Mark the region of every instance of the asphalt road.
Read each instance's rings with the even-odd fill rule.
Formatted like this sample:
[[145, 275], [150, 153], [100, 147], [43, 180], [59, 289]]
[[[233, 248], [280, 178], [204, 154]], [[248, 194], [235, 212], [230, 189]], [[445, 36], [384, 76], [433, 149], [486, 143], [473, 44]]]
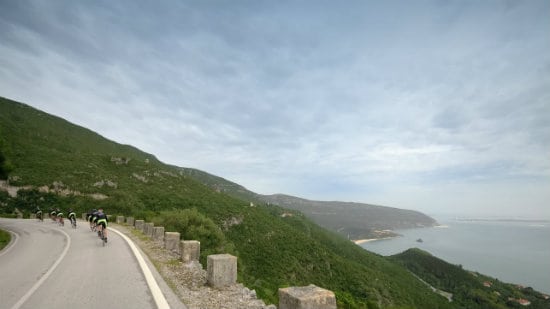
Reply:
[[12, 309], [27, 308], [54, 308], [58, 309], [69, 308], [153, 308], [157, 307], [143, 273], [127, 243], [116, 233], [110, 231], [108, 244], [103, 248], [100, 238], [79, 220], [79, 227], [73, 230], [67, 222], [64, 227], [60, 227], [48, 220], [41, 222], [34, 220], [0, 218], [0, 228], [13, 232], [16, 236], [13, 243], [0, 252], [0, 308]]

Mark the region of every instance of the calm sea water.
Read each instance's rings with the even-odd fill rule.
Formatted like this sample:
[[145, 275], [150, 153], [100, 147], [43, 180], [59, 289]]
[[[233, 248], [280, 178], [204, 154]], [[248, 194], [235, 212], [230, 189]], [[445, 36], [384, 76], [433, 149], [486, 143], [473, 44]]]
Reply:
[[[443, 220], [439, 222], [446, 227], [442, 227], [404, 230], [396, 231], [404, 236], [402, 237], [365, 243], [360, 246], [370, 251], [383, 255], [392, 255], [413, 247], [417, 247], [426, 251], [453, 264], [461, 264], [466, 269], [476, 271], [497, 278], [502, 282], [515, 283], [532, 287], [538, 291], [550, 293], [550, 223], [471, 221]], [[422, 243], [416, 242], [420, 237], [423, 241]]]

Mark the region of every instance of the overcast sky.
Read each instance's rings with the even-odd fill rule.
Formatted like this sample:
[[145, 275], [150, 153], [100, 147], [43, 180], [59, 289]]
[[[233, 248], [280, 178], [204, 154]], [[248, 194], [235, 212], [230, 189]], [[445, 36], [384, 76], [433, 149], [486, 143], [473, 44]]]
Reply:
[[117, 142], [134, 145], [169, 164], [197, 168], [238, 183], [255, 192], [265, 194], [284, 193], [317, 200], [356, 201], [419, 210], [430, 214], [459, 213], [550, 218], [550, 1], [134, 1], [36, 1], [0, 0], [0, 96], [23, 102], [93, 130]]

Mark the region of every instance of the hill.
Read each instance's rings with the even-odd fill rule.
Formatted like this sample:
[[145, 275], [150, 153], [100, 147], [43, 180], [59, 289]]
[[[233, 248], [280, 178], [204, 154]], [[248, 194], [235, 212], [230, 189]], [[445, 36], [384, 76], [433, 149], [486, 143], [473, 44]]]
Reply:
[[267, 195], [256, 194], [242, 186], [222, 178], [195, 169], [181, 168], [182, 172], [219, 192], [223, 192], [231, 196], [257, 204], [262, 203], [273, 204], [298, 211], [319, 225], [330, 230], [335, 231], [348, 238], [353, 239], [380, 238], [387, 236], [395, 236], [396, 234], [387, 230], [427, 227], [433, 226], [438, 223], [432, 218], [418, 211], [366, 204], [334, 201], [313, 201], [283, 194]]
[[314, 284], [332, 290], [336, 293], [339, 308], [460, 308], [455, 304], [431, 291], [399, 262], [368, 252], [337, 234], [320, 227], [299, 212], [260, 202], [251, 207], [250, 200], [240, 199], [206, 185], [189, 174], [202, 172], [164, 164], [151, 155], [132, 147], [110, 141], [89, 130], [17, 102], [0, 97], [0, 137], [2, 148], [0, 152], [4, 154], [10, 167], [9, 184], [20, 189], [14, 197], [0, 190], [0, 213], [9, 213], [16, 207], [28, 213], [39, 207], [46, 209], [51, 207], [74, 208], [78, 213], [101, 206], [110, 214], [131, 215], [178, 229], [187, 238], [201, 240], [201, 262], [210, 253], [231, 253], [239, 257], [239, 281], [257, 292], [260, 297], [269, 302], [277, 302], [277, 288], [286, 286]]
[[336, 231], [352, 239], [377, 238], [388, 234], [387, 230], [425, 227], [429, 227], [438, 224], [434, 219], [416, 211], [380, 206], [358, 203], [331, 201], [313, 201], [286, 195], [278, 194], [259, 196], [263, 201], [301, 212], [318, 224], [328, 229]]
[[414, 248], [393, 256], [390, 258], [399, 263], [421, 278], [436, 289], [452, 293], [452, 300], [464, 308], [478, 308], [482, 309], [501, 308], [521, 308], [520, 300], [527, 301], [530, 303], [529, 308], [550, 308], [550, 303], [543, 294], [535, 291], [531, 288], [527, 288], [520, 286], [501, 282], [497, 279], [486, 276], [478, 273], [465, 270], [459, 265], [453, 265], [433, 256], [427, 252]]

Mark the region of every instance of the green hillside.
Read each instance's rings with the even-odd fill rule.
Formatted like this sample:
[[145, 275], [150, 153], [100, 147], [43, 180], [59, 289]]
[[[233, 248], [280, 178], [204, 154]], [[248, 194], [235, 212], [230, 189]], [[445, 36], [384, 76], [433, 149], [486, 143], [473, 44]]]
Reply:
[[529, 308], [550, 308], [550, 301], [546, 299], [541, 293], [535, 291], [531, 288], [526, 288], [511, 284], [501, 282], [497, 279], [486, 276], [478, 273], [465, 270], [459, 265], [452, 265], [422, 250], [415, 248], [393, 256], [392, 255], [391, 259], [402, 265], [431, 285], [436, 288], [453, 294], [452, 300], [464, 308], [479, 309], [502, 308], [522, 308], [523, 306], [519, 304], [517, 300], [524, 299], [530, 302]]
[[7, 232], [3, 230], [0, 229], [0, 250], [7, 246], [11, 239], [11, 235]]
[[239, 280], [268, 302], [276, 302], [278, 287], [313, 284], [335, 291], [339, 308], [458, 308], [457, 304], [449, 302], [429, 289], [404, 267], [394, 261], [369, 252], [337, 235], [316, 225], [299, 212], [261, 203], [251, 206], [249, 201], [230, 196], [200, 181], [188, 170], [164, 164], [152, 156], [133, 147], [112, 142], [93, 132], [20, 103], [0, 98], [0, 138], [3, 142], [0, 151], [6, 158], [10, 168], [9, 185], [26, 188], [19, 191], [17, 197], [11, 197], [4, 191], [0, 191], [0, 213], [10, 213], [16, 207], [28, 214], [38, 206], [45, 210], [51, 207], [72, 208], [79, 212], [102, 206], [110, 214], [130, 215], [163, 224], [167, 227], [179, 230], [187, 238], [201, 240], [202, 262], [208, 253], [225, 252], [239, 256]]

